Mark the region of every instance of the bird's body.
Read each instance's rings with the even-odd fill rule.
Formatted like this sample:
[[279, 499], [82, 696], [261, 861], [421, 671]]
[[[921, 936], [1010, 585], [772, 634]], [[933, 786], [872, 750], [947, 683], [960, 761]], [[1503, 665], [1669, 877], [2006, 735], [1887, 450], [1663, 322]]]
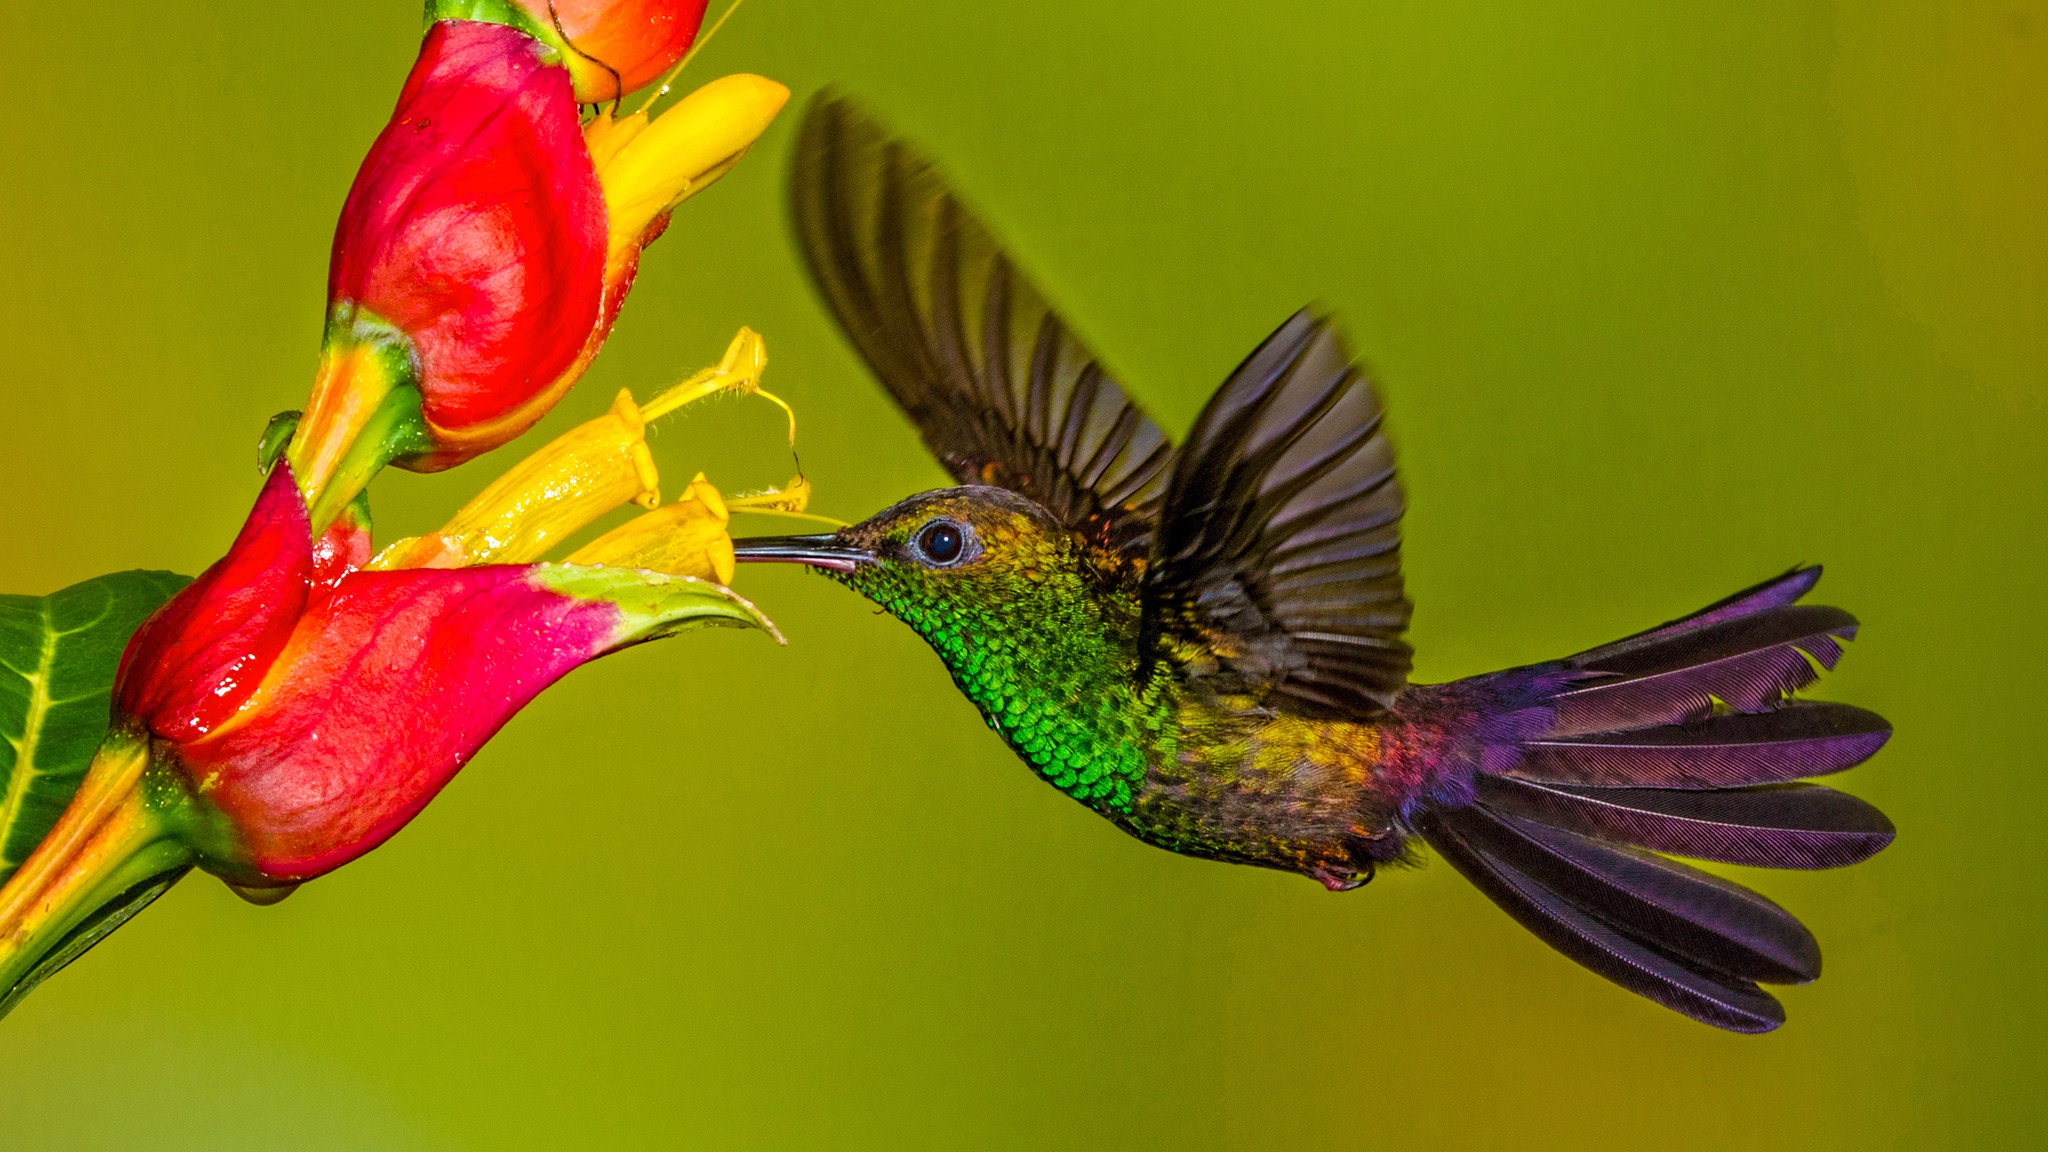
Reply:
[[1857, 622], [1841, 610], [1797, 605], [1820, 571], [1800, 568], [1658, 628], [1563, 659], [1437, 685], [1411, 685], [1399, 548], [1403, 500], [1377, 395], [1329, 322], [1305, 311], [1287, 320], [1227, 378], [1178, 449], [1131, 403], [927, 165], [844, 102], [824, 99], [808, 115], [793, 177], [795, 218], [814, 277], [848, 334], [961, 486], [922, 493], [830, 537], [738, 541], [739, 559], [811, 562], [922, 635], [990, 725], [1040, 777], [1135, 837], [1180, 854], [1297, 872], [1336, 890], [1354, 888], [1425, 841], [1524, 925], [1580, 963], [1653, 1000], [1724, 1029], [1761, 1032], [1782, 1021], [1782, 1008], [1757, 983], [1803, 983], [1819, 974], [1818, 944], [1794, 918], [1762, 897], [1662, 854], [1779, 868], [1833, 867], [1862, 860], [1891, 841], [1890, 823], [1855, 797], [1797, 780], [1846, 768], [1876, 752], [1890, 728], [1868, 711], [1792, 698], [1838, 657]]
[[[1314, 721], [1192, 691], [1167, 663], [1145, 661], [1141, 648], [1142, 563], [1121, 563], [1065, 531], [1003, 489], [953, 490], [896, 511], [909, 517], [949, 515], [970, 523], [989, 552], [1017, 559], [966, 604], [957, 596], [937, 596], [896, 570], [878, 567], [839, 576], [906, 623], [940, 653], [960, 689], [1024, 762], [1051, 785], [1149, 843], [1185, 854], [1304, 872], [1337, 887], [1354, 886], [1401, 849], [1390, 819], [1399, 782], [1383, 771], [1381, 751], [1412, 747], [1421, 732], [1393, 717], [1368, 722]], [[1407, 739], [1384, 739], [1387, 729], [1402, 730]]]

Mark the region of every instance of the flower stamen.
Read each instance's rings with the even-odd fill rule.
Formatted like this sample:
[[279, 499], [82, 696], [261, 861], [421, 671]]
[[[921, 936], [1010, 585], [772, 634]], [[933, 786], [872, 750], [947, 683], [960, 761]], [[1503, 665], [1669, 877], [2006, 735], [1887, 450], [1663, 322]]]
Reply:
[[847, 521], [808, 512], [807, 508], [812, 492], [812, 486], [807, 478], [799, 473], [781, 488], [770, 488], [760, 492], [727, 498], [726, 503], [730, 512], [752, 514], [827, 524], [837, 528], [848, 527]]
[[[703, 369], [661, 393], [641, 408], [646, 420], [657, 419], [685, 406], [720, 392], [731, 391], [747, 394], [760, 393], [759, 383], [767, 364], [765, 341], [750, 328], [742, 326], [717, 364]], [[788, 406], [778, 399], [770, 398], [787, 410]]]

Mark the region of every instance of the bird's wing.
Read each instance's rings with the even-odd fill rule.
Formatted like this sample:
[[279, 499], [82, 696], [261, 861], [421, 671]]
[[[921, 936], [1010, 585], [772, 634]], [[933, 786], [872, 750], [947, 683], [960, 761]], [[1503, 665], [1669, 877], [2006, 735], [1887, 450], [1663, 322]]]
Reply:
[[1000, 485], [1031, 499], [1114, 554], [1144, 560], [1174, 452], [1163, 432], [1129, 400], [931, 165], [846, 98], [825, 94], [813, 99], [802, 124], [790, 179], [794, 224], [813, 279], [852, 342], [917, 427], [928, 447], [959, 483]]
[[1149, 659], [1166, 659], [1216, 692], [1316, 715], [1363, 718], [1384, 710], [1404, 686], [1412, 651], [1401, 637], [1411, 617], [1400, 570], [1400, 520], [1405, 506], [1378, 397], [1330, 321], [1304, 310], [1289, 319], [1237, 368], [1204, 409], [1183, 447], [1164, 498], [1153, 558], [1146, 572], [1143, 634]]

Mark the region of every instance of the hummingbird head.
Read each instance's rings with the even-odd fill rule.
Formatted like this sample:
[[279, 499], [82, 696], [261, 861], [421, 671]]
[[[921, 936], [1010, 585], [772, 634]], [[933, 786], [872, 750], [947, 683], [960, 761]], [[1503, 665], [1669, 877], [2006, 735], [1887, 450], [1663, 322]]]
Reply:
[[1100, 636], [1114, 588], [1093, 563], [1082, 540], [1040, 505], [1005, 488], [965, 486], [925, 492], [907, 499], [862, 522], [830, 535], [740, 539], [734, 542], [737, 561], [806, 563], [829, 573], [917, 630], [956, 668], [993, 646], [1019, 645], [1040, 650], [1069, 646], [1077, 630]]
[[1134, 714], [1139, 622], [1137, 580], [1100, 558], [1087, 541], [1043, 507], [1005, 488], [969, 486], [924, 492], [830, 536], [737, 539], [736, 560], [802, 562], [824, 570], [908, 625], [936, 651], [962, 691], [1019, 755], [1052, 784], [1083, 802], [1116, 807], [1130, 803], [1132, 782], [1143, 774], [1143, 756], [1135, 743], [1116, 734]]

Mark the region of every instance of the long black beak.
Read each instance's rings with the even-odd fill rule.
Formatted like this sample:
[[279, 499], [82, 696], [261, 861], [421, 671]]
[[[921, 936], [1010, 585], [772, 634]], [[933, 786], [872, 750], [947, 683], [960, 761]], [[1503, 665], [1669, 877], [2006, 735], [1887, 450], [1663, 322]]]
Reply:
[[775, 562], [800, 563], [840, 572], [853, 572], [862, 564], [875, 562], [876, 556], [872, 551], [840, 542], [833, 534], [743, 538], [733, 540], [735, 560], [746, 562]]

